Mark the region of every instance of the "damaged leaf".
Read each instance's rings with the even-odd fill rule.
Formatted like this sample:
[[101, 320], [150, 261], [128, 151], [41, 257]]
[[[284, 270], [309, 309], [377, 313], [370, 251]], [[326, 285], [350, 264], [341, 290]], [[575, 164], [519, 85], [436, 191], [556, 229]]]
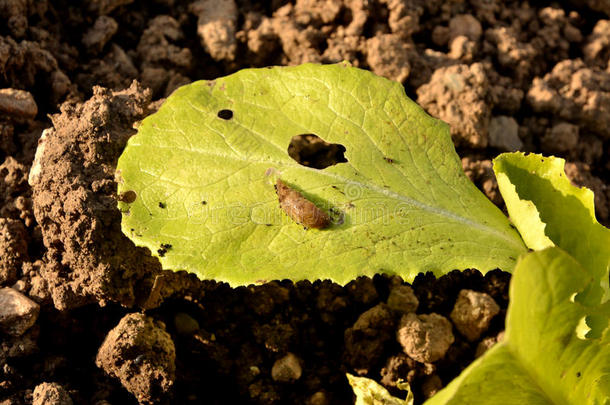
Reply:
[[[324, 66], [309, 64], [293, 67], [249, 69], [212, 81], [200, 81], [180, 88], [169, 97], [157, 113], [145, 119], [119, 159], [119, 195], [135, 192], [135, 202], [118, 202], [123, 215], [122, 229], [133, 241], [157, 254], [164, 268], [190, 271], [203, 278], [241, 285], [275, 279], [330, 279], [343, 285], [358, 276], [382, 273], [397, 274], [410, 281], [421, 271], [432, 271], [439, 276], [454, 269], [474, 267], [484, 271], [499, 267], [509, 271], [526, 247], [503, 215], [464, 175], [445, 123], [432, 118], [406, 96], [402, 85], [344, 63]], [[322, 229], [305, 229], [281, 211], [272, 180], [266, 174], [271, 168], [283, 182], [330, 216], [331, 223]], [[317, 167], [294, 160], [287, 151], [294, 137], [315, 135], [345, 155], [333, 165]]]

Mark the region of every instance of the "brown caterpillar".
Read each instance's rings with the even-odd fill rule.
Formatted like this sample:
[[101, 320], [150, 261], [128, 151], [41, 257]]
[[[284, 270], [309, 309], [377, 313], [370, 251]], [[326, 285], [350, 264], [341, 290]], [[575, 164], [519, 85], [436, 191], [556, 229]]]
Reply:
[[302, 194], [286, 185], [282, 180], [278, 179], [275, 186], [276, 192], [278, 196], [281, 208], [291, 219], [307, 228], [323, 229], [329, 226], [331, 221], [329, 215], [303, 196]]

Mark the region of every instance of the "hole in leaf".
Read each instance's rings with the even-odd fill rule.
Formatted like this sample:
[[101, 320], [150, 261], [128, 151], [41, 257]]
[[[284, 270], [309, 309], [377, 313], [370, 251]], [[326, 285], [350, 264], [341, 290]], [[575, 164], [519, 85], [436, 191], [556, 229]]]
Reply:
[[608, 326], [609, 320], [604, 316], [596, 314], [592, 314], [581, 318], [577, 326], [575, 331], [578, 338], [582, 340], [587, 339], [597, 339], [601, 337]]
[[332, 144], [325, 141], [321, 138], [314, 134], [301, 134], [293, 137], [288, 147], [288, 153], [291, 158], [301, 165], [318, 169], [322, 169], [340, 163], [345, 163], [347, 160], [344, 155], [346, 148], [340, 144]]
[[582, 317], [579, 322], [577, 326], [575, 331], [576, 335], [579, 339], [584, 340], [587, 338], [587, 333], [589, 333], [591, 329], [588, 326], [586, 322], [586, 318]]
[[233, 116], [233, 111], [228, 109], [223, 109], [218, 112], [217, 116], [222, 119], [227, 120], [231, 119]]

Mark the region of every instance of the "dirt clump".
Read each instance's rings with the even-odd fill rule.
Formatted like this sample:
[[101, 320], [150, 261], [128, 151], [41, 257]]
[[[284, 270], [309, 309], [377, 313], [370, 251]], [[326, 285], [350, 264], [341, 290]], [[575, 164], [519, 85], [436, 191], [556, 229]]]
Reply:
[[72, 405], [73, 402], [65, 388], [57, 383], [46, 383], [46, 382], [36, 386], [33, 393], [33, 405]]
[[0, 89], [0, 112], [9, 116], [13, 119], [31, 119], [35, 117], [38, 111], [38, 108], [34, 99], [30, 93], [26, 91], [13, 89]]
[[234, 0], [223, 0], [219, 1], [209, 0], [199, 0], [189, 4], [189, 10], [198, 17], [197, 28], [197, 33], [200, 37], [202, 46], [210, 55], [215, 60], [219, 61], [223, 60], [230, 61], [234, 61], [237, 47], [236, 35], [236, 25], [238, 16], [237, 7]]
[[[120, 231], [120, 214], [116, 208], [115, 164], [128, 138], [134, 134], [133, 123], [149, 113], [150, 93], [135, 84], [129, 89], [117, 92], [96, 88], [93, 97], [84, 104], [62, 106], [62, 113], [52, 117], [54, 127], [46, 132], [39, 146], [29, 181], [32, 187], [34, 211], [41, 228], [44, 244], [47, 249], [41, 274], [47, 284], [56, 307], [61, 309], [83, 305], [89, 302], [104, 302], [110, 299], [129, 305], [136, 304], [136, 285], [160, 270], [159, 263], [149, 255], [145, 249], [137, 248]], [[144, 283], [152, 286], [152, 279]]]
[[458, 146], [462, 145], [479, 148], [485, 148], [488, 143], [488, 133], [491, 114], [489, 95], [489, 83], [483, 65], [478, 62], [470, 66], [466, 65], [459, 65], [436, 69], [429, 83], [424, 85], [417, 89], [417, 102], [431, 114], [440, 118], [450, 124], [452, 137]]
[[548, 150], [557, 153], [565, 153], [575, 148], [579, 142], [579, 130], [578, 126], [565, 122], [561, 122], [550, 128], [541, 140], [541, 145]]
[[549, 113], [585, 128], [605, 138], [610, 136], [607, 130], [610, 126], [610, 73], [586, 66], [582, 60], [566, 60], [557, 64], [550, 73], [541, 78], [534, 79], [533, 83], [527, 94], [527, 99], [534, 111], [539, 112]]
[[301, 360], [297, 356], [292, 353], [289, 353], [275, 361], [271, 370], [271, 376], [274, 381], [283, 382], [291, 382], [297, 380], [301, 377], [302, 373]]
[[407, 355], [417, 361], [423, 363], [431, 363], [443, 358], [454, 340], [451, 323], [444, 317], [436, 313], [418, 315], [411, 313], [405, 315], [401, 318], [396, 337]]
[[168, 394], [174, 382], [175, 376], [175, 349], [173, 341], [162, 323], [156, 322], [151, 318], [144, 315], [135, 313], [126, 315], [115, 328], [111, 330], [100, 348], [96, 358], [96, 364], [103, 369], [106, 373], [119, 379], [124, 387], [136, 397], [141, 404], [148, 404], [157, 403], [160, 399]]
[[598, 68], [605, 69], [608, 67], [608, 59], [610, 56], [610, 20], [599, 20], [595, 25], [591, 34], [587, 38], [586, 44], [583, 49], [584, 59], [588, 65], [597, 66]]
[[23, 221], [27, 228], [34, 226], [34, 217], [32, 208], [31, 191], [28, 185], [27, 180], [29, 166], [20, 162], [13, 157], [9, 155], [0, 166], [0, 203], [3, 203], [0, 209], [0, 216]]
[[395, 285], [390, 291], [387, 301], [387, 306], [393, 310], [406, 314], [416, 311], [419, 304], [419, 301], [415, 295], [412, 288], [407, 285]]
[[404, 82], [408, 78], [411, 71], [411, 66], [409, 62], [409, 57], [410, 45], [401, 40], [398, 36], [390, 34], [381, 34], [367, 40], [366, 44], [367, 54], [367, 62], [372, 71], [381, 76], [383, 76], [399, 82]]
[[384, 304], [379, 304], [374, 307], [361, 314], [353, 326], [345, 331], [345, 356], [350, 365], [361, 374], [365, 374], [369, 372], [369, 368], [375, 365], [379, 360], [384, 351], [385, 346], [392, 338], [395, 322], [395, 320], [389, 308]]
[[147, 27], [140, 38], [136, 49], [138, 57], [141, 62], [139, 68], [133, 68], [133, 74], [137, 74], [140, 69], [141, 73], [141, 79], [144, 85], [152, 89], [156, 97], [162, 96], [166, 97], [176, 88], [191, 81], [186, 74], [192, 68], [193, 56], [191, 49], [179, 45], [185, 36], [178, 21], [170, 15], [160, 15], [150, 20]]
[[487, 294], [465, 289], [460, 291], [458, 298], [452, 311], [450, 317], [457, 330], [470, 341], [475, 341], [488, 329], [492, 318], [500, 312], [500, 308], [493, 299]]
[[28, 260], [27, 243], [29, 236], [25, 227], [21, 221], [7, 218], [0, 218], [0, 285], [12, 285], [16, 281], [21, 272], [21, 267], [24, 262]]
[[100, 53], [106, 44], [118, 30], [118, 23], [111, 17], [104, 15], [97, 18], [93, 26], [83, 35], [82, 42], [85, 47], [89, 49], [89, 51], [95, 54]]

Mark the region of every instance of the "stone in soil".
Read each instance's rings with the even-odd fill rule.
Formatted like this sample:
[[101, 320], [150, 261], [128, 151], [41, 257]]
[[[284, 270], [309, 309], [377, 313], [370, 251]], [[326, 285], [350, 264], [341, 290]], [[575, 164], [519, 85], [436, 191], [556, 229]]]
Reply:
[[139, 313], [133, 313], [125, 316], [114, 329], [109, 332], [99, 350], [96, 359], [96, 364], [111, 376], [118, 378], [123, 386], [136, 397], [141, 404], [150, 404], [155, 403], [170, 392], [175, 378], [175, 349], [173, 341], [162, 323], [156, 322], [151, 318]]
[[513, 152], [519, 150], [523, 147], [523, 143], [518, 135], [519, 127], [518, 123], [514, 118], [505, 116], [499, 116], [491, 118], [489, 129], [489, 145], [504, 151], [508, 151]]
[[31, 93], [23, 90], [8, 88], [6, 89], [0, 89], [0, 112], [9, 116], [14, 119], [31, 119], [35, 117], [38, 111], [37, 105]]
[[39, 305], [21, 293], [9, 287], [0, 288], [0, 328], [3, 332], [13, 336], [20, 336], [33, 326], [37, 319], [40, 311]]

